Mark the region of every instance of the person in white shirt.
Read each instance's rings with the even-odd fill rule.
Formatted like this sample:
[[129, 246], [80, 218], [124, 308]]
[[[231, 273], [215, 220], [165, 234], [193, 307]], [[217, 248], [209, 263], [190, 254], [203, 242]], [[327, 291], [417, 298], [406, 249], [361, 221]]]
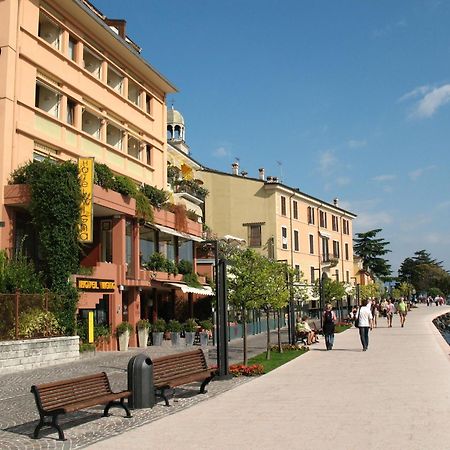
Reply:
[[371, 308], [366, 299], [362, 299], [362, 305], [359, 310], [358, 314], [359, 320], [359, 331], [361, 343], [364, 351], [366, 351], [368, 347], [369, 341], [369, 329], [372, 330], [373, 328], [373, 317], [371, 312]]

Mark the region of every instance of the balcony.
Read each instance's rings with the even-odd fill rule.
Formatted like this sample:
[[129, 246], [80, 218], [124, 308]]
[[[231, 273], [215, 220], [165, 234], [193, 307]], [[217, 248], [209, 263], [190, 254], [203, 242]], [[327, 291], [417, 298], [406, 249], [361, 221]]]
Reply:
[[200, 206], [204, 203], [205, 198], [208, 193], [207, 189], [203, 188], [198, 182], [194, 180], [189, 180], [183, 179], [175, 181], [174, 186], [173, 184], [174, 193], [178, 194], [191, 202]]

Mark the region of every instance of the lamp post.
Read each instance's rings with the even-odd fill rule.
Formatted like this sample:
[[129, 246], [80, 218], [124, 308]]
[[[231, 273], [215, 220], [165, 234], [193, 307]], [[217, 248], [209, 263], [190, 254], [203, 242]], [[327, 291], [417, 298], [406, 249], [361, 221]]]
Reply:
[[277, 260], [277, 262], [285, 264], [286, 272], [286, 285], [289, 290], [288, 316], [288, 340], [289, 344], [295, 344], [296, 340], [295, 323], [295, 307], [293, 297], [293, 280], [290, 279], [289, 273], [287, 269], [288, 265], [288, 259], [282, 260]]
[[319, 309], [320, 325], [322, 330], [323, 324], [323, 317], [322, 313], [324, 305], [323, 304], [324, 300], [323, 283], [325, 277], [326, 277], [325, 273], [320, 274], [322, 273], [320, 268], [312, 268], [314, 272], [318, 271], [319, 273], [319, 279], [318, 277], [319, 283]]
[[350, 278], [355, 280], [356, 298], [356, 305], [359, 306], [360, 302], [360, 285], [361, 284], [357, 283], [357, 279], [356, 277], [352, 277]]

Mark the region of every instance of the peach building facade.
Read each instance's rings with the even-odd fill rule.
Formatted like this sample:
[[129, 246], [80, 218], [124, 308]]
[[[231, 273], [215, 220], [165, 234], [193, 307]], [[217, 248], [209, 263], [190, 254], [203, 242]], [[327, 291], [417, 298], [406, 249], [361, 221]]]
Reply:
[[[0, 5], [0, 222], [0, 248], [15, 249], [19, 235], [26, 234], [29, 220], [26, 210], [29, 194], [25, 186], [8, 186], [8, 180], [12, 171], [29, 161], [50, 158], [56, 161], [76, 160], [80, 157], [92, 157], [97, 162], [108, 165], [114, 173], [127, 176], [138, 184], [145, 183], [164, 190], [167, 185], [167, 120], [166, 95], [177, 91], [175, 87], [140, 56], [140, 49], [126, 34], [125, 21], [108, 19], [89, 2], [84, 0], [1, 0]], [[176, 260], [186, 257], [194, 261], [194, 242], [200, 240], [202, 229], [199, 221], [186, 219], [182, 228], [177, 230], [177, 218], [174, 212], [155, 209], [154, 224], [144, 224], [137, 220], [135, 201], [94, 185], [94, 240], [85, 250], [86, 255], [81, 264], [92, 269], [92, 275], [83, 278], [113, 281], [115, 288], [102, 293], [81, 292], [79, 311], [95, 309], [98, 319], [114, 327], [125, 319], [134, 325], [141, 317], [153, 319], [163, 312], [169, 317], [173, 316], [179, 288], [168, 284], [168, 274], [148, 271], [143, 266], [143, 259], [156, 251], [165, 252], [167, 257]], [[135, 346], [136, 338], [133, 333], [130, 344]], [[113, 340], [109, 348], [116, 348]]]

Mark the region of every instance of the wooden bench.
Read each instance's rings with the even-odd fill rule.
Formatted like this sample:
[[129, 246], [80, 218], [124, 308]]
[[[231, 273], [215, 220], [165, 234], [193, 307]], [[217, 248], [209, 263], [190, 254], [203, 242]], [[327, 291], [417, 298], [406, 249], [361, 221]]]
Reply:
[[[30, 390], [34, 395], [36, 403], [40, 416], [40, 420], [34, 431], [33, 438], [38, 439], [41, 428], [45, 425], [55, 428], [58, 432], [60, 440], [65, 440], [64, 434], [58, 422], [58, 417], [63, 414], [80, 410], [92, 406], [106, 404], [103, 414], [104, 417], [108, 416], [109, 409], [113, 406], [121, 406], [126, 412], [126, 417], [131, 417], [130, 411], [123, 401], [131, 395], [131, 391], [124, 391], [116, 393], [112, 392], [108, 378], [105, 372], [85, 376], [38, 385], [33, 385]], [[51, 422], [44, 422], [47, 415], [52, 418]]]
[[175, 387], [197, 381], [201, 381], [200, 393], [206, 393], [205, 386], [213, 379], [216, 369], [208, 368], [204, 354], [201, 348], [193, 351], [180, 353], [162, 357], [153, 360], [153, 382], [156, 395], [162, 397], [165, 401], [166, 406], [170, 406], [168, 397], [166, 393], [167, 390], [173, 390]]

